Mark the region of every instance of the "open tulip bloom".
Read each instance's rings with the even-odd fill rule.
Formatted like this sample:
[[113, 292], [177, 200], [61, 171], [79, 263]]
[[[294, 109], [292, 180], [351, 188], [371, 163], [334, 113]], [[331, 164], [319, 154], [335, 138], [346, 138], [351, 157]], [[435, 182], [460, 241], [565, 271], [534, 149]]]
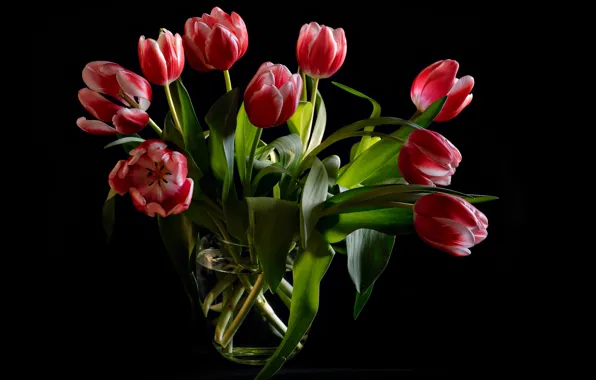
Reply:
[[[265, 62], [254, 69], [254, 76], [245, 89], [233, 88], [230, 73], [249, 47], [246, 22], [235, 12], [231, 16], [217, 7], [201, 17], [190, 17], [185, 25], [178, 26], [183, 36], [162, 29], [158, 39], [140, 37], [136, 48], [142, 72], [136, 73], [115, 63], [103, 61], [91, 62], [83, 70], [84, 86], [78, 95], [83, 107], [77, 125], [85, 132], [106, 140], [106, 148], [122, 149], [122, 157], [105, 176], [110, 189], [103, 209], [108, 238], [112, 232], [117, 198], [133, 203], [141, 217], [156, 218], [163, 242], [178, 270], [193, 305], [199, 305], [204, 314], [215, 313], [217, 326], [214, 340], [224, 351], [232, 349], [236, 331], [254, 305], [279, 333], [280, 342], [256, 378], [271, 378], [301, 344], [317, 313], [320, 282], [336, 253], [347, 256], [347, 269], [355, 287], [354, 319], [359, 315], [388, 262], [397, 236], [414, 232], [427, 244], [455, 257], [470, 255], [472, 247], [487, 238], [488, 218], [473, 205], [498, 198], [465, 194], [447, 188], [458, 166], [464, 163], [461, 152], [438, 132], [428, 130], [432, 122], [450, 120], [471, 104], [472, 76], [456, 77], [459, 64], [452, 60], [434, 62], [412, 77], [411, 97], [416, 110], [410, 119], [381, 116], [381, 107], [375, 100], [356, 90], [328, 79], [341, 68], [347, 53], [346, 33], [340, 28], [331, 28], [311, 21], [297, 31], [296, 62], [280, 63]], [[235, 282], [224, 276], [204, 297], [199, 297], [195, 270], [200, 241], [207, 236], [218, 239], [220, 252], [238, 272], [247, 273]], [[325, 92], [346, 91], [373, 104], [373, 115], [326, 134], [327, 112], [319, 84], [326, 84]], [[180, 77], [187, 61], [186, 70], [222, 71], [225, 81], [219, 98], [203, 116], [195, 112], [194, 104]], [[152, 86], [164, 88], [170, 109], [162, 124], [151, 119]], [[345, 139], [356, 139], [348, 158], [324, 154], [331, 145]], [[290, 319], [281, 320], [266, 300], [276, 293], [286, 301]], [[262, 136], [266, 128], [285, 128], [288, 134], [269, 142]], [[300, 66], [298, 73], [291, 72], [297, 61]], [[130, 53], [135, 54], [134, 41]]]

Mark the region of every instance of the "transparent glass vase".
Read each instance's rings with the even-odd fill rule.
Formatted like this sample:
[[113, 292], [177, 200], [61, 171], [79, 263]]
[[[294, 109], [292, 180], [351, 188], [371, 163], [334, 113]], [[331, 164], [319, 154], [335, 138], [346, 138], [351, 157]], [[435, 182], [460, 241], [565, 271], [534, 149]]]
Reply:
[[[237, 363], [263, 366], [274, 353], [281, 342], [287, 328], [292, 289], [292, 265], [297, 251], [293, 250], [288, 253], [286, 271], [279, 289], [274, 294], [267, 288], [263, 277], [258, 268], [247, 265], [237, 265], [222, 246], [230, 243], [222, 242], [213, 235], [208, 235], [201, 239], [196, 259], [196, 278], [201, 308], [213, 339], [213, 345], [223, 357]], [[296, 355], [302, 348], [307, 338], [307, 333], [288, 359]], [[241, 258], [249, 258], [248, 247], [236, 246], [242, 251]], [[260, 285], [264, 286], [258, 291]]]

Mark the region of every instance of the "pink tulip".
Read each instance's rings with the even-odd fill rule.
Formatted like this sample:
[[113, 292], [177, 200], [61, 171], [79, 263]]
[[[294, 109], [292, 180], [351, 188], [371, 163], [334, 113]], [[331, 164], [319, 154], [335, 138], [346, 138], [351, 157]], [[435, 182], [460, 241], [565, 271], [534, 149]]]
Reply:
[[442, 193], [432, 193], [422, 197], [414, 204], [414, 226], [417, 233], [426, 243], [436, 248], [456, 256], [468, 256], [471, 252], [469, 248], [482, 242], [487, 236], [488, 220], [485, 215], [464, 199]]
[[192, 68], [201, 72], [205, 72], [213, 70], [228, 70], [246, 53], [248, 46], [248, 36], [245, 23], [237, 13], [233, 12], [229, 15], [218, 7], [214, 7], [210, 14], [204, 14], [200, 17], [189, 18], [185, 24], [185, 31], [183, 40], [186, 56]]
[[471, 102], [473, 96], [470, 92], [474, 86], [474, 79], [469, 75], [459, 78], [455, 77], [460, 64], [450, 58], [442, 61], [437, 61], [420, 72], [414, 81], [410, 92], [410, 96], [419, 112], [423, 112], [434, 102], [438, 99], [447, 96], [447, 100], [443, 106], [443, 108], [435, 118], [435, 121], [446, 121], [454, 118]]
[[345, 60], [347, 49], [347, 43], [344, 30], [342, 28], [334, 29], [314, 22], [302, 25], [296, 47], [297, 59], [300, 69], [312, 78], [328, 78], [337, 72], [340, 68]]
[[156, 214], [163, 217], [173, 214], [179, 214], [187, 210], [191, 202], [194, 186], [193, 180], [187, 177], [187, 159], [182, 153], [168, 149], [166, 143], [157, 139], [147, 140], [129, 152], [130, 156], [128, 160], [120, 160], [109, 175], [108, 180], [110, 187], [120, 195], [130, 192], [134, 207], [152, 217]]
[[162, 29], [157, 41], [153, 39], [147, 39], [143, 36], [140, 37], [138, 45], [138, 52], [141, 68], [145, 77], [153, 84], [164, 86], [178, 79], [183, 71], [185, 61], [182, 41], [182, 37], [178, 34], [174, 35], [166, 29]]
[[[115, 63], [104, 61], [95, 61], [86, 65], [82, 73], [83, 80], [87, 87], [80, 90], [78, 94], [79, 100], [85, 109], [99, 120], [88, 120], [84, 117], [77, 118], [77, 125], [86, 132], [99, 135], [134, 134], [143, 129], [149, 123], [149, 115], [145, 112], [151, 104], [152, 94], [151, 86], [147, 80]], [[112, 97], [115, 101], [107, 100], [102, 94]], [[130, 104], [125, 98], [126, 97], [138, 104]], [[114, 127], [105, 123], [112, 122]], [[128, 108], [138, 106], [140, 108]]]
[[245, 109], [250, 122], [255, 126], [261, 128], [266, 128], [283, 124], [294, 114], [298, 106], [302, 89], [302, 81], [299, 74], [292, 74], [286, 66], [269, 62], [265, 62], [259, 68], [257, 72], [248, 85], [245, 91], [244, 98]]
[[398, 166], [401, 173], [405, 180], [410, 184], [447, 186], [451, 184], [451, 178], [462, 159], [460, 152], [453, 144], [440, 134], [436, 132], [424, 129], [417, 129], [410, 134], [400, 151], [398, 159]]

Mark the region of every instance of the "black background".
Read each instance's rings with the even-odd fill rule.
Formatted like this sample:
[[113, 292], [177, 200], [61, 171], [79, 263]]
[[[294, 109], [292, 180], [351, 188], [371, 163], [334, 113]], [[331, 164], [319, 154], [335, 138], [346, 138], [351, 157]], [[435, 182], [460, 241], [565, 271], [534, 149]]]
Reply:
[[[477, 206], [489, 217], [489, 237], [465, 258], [457, 258], [424, 245], [415, 235], [399, 238], [387, 269], [376, 284], [372, 297], [357, 322], [351, 318], [355, 291], [346, 269], [346, 257], [338, 254], [322, 283], [321, 306], [304, 351], [286, 364], [284, 372], [333, 368], [337, 372], [311, 372], [307, 377], [347, 377], [347, 369], [375, 369], [364, 377], [392, 378], [414, 374], [448, 374], [471, 371], [482, 374], [507, 373], [517, 365], [525, 344], [522, 326], [516, 316], [519, 305], [517, 267], [526, 220], [521, 142], [502, 133], [512, 90], [507, 83], [515, 56], [510, 38], [497, 30], [500, 25], [516, 26], [515, 15], [501, 15], [496, 9], [445, 9], [368, 4], [357, 8], [345, 2], [323, 7], [321, 1], [301, 10], [298, 5], [247, 1], [229, 2], [220, 1], [178, 5], [162, 2], [160, 6], [103, 2], [93, 6], [48, 9], [39, 27], [65, 38], [59, 39], [42, 38], [38, 45], [46, 58], [45, 69], [33, 78], [54, 91], [42, 105], [51, 125], [46, 131], [48, 140], [38, 142], [39, 148], [52, 150], [50, 167], [62, 172], [60, 178], [50, 175], [54, 191], [48, 194], [49, 282], [45, 321], [51, 368], [62, 374], [127, 373], [134, 378], [160, 376], [164, 378], [221, 376], [237, 371], [248, 378], [256, 372], [223, 360], [211, 347], [211, 337], [191, 323], [189, 305], [157, 233], [155, 221], [133, 210], [128, 197], [118, 199], [118, 218], [114, 241], [107, 247], [101, 227], [101, 207], [108, 191], [107, 174], [122, 155], [121, 149], [102, 150], [111, 139], [83, 133], [74, 123], [79, 116], [90, 117], [78, 102], [77, 91], [84, 86], [80, 73], [86, 63], [96, 60], [114, 61], [141, 75], [136, 48], [140, 34], [156, 39], [161, 26], [182, 34], [185, 19], [210, 11], [214, 5], [239, 13], [249, 29], [248, 53], [231, 69], [232, 85], [244, 89], [261, 62], [283, 63], [296, 72], [295, 45], [301, 24], [312, 21], [345, 29], [348, 45], [346, 62], [332, 80], [351, 86], [376, 99], [382, 106], [382, 115], [409, 118], [415, 110], [409, 96], [411, 82], [421, 69], [440, 59], [456, 59], [460, 64], [459, 77], [468, 74], [475, 77], [474, 101], [456, 119], [430, 126], [455, 144], [464, 156], [450, 187], [459, 191], [499, 196], [500, 200]], [[370, 104], [333, 86], [330, 80], [322, 80], [319, 87], [327, 105], [328, 132], [370, 115]], [[182, 76], [201, 117], [225, 90], [222, 72], [197, 73], [188, 66]], [[161, 125], [167, 106], [162, 89], [154, 85], [154, 99], [148, 113]], [[328, 150], [347, 160], [348, 149], [355, 140]], [[264, 138], [269, 141], [287, 131], [284, 127], [264, 131]], [[386, 374], [390, 368], [406, 371]]]

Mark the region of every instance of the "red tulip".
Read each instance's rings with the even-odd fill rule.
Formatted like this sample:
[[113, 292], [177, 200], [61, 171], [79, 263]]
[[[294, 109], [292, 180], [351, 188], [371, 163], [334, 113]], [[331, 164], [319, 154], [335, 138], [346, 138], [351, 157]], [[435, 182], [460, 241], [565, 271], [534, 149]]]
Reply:
[[166, 29], [162, 29], [157, 41], [153, 39], [147, 39], [143, 36], [140, 37], [138, 45], [138, 52], [141, 68], [146, 78], [153, 84], [165, 86], [179, 78], [183, 70], [185, 61], [182, 41], [182, 37], [178, 34], [174, 35]]
[[347, 50], [347, 43], [344, 30], [342, 28], [334, 29], [314, 22], [308, 24], [304, 24], [300, 31], [296, 47], [297, 59], [300, 69], [312, 78], [328, 78], [337, 72], [342, 65], [345, 59]]
[[233, 12], [229, 15], [218, 7], [214, 7], [210, 14], [204, 14], [200, 17], [189, 18], [185, 24], [185, 31], [183, 40], [186, 55], [190, 65], [196, 70], [203, 72], [214, 70], [228, 70], [246, 53], [248, 46], [248, 36], [245, 23], [237, 13]]
[[410, 184], [447, 186], [451, 184], [451, 178], [462, 159], [460, 152], [453, 144], [440, 134], [436, 132], [424, 129], [417, 129], [410, 134], [401, 149], [398, 158], [398, 166], [401, 173], [405, 180]]
[[[85, 109], [99, 120], [88, 120], [84, 117], [80, 117], [76, 123], [83, 130], [89, 133], [99, 135], [134, 134], [143, 129], [149, 123], [149, 116], [145, 111], [149, 107], [152, 97], [152, 88], [147, 80], [115, 63], [104, 61], [95, 61], [86, 65], [82, 73], [83, 80], [87, 87], [80, 90], [78, 94], [79, 100]], [[127, 97], [137, 103], [140, 108], [127, 108], [137, 105], [131, 104], [123, 97]], [[102, 94], [112, 97], [115, 101], [108, 100]], [[115, 125], [113, 127], [105, 123], [110, 121]]]
[[488, 220], [485, 215], [468, 202], [461, 198], [441, 193], [432, 193], [422, 197], [414, 204], [414, 226], [417, 233], [426, 243], [436, 248], [457, 256], [466, 256], [471, 253], [469, 248], [482, 242], [487, 236]]
[[280, 125], [286, 122], [295, 112], [299, 103], [303, 84], [299, 74], [292, 74], [286, 66], [269, 62], [265, 62], [259, 68], [257, 72], [248, 85], [245, 91], [244, 97], [245, 109], [250, 122], [255, 126], [261, 128], [266, 128]]
[[451, 119], [458, 115], [472, 100], [473, 96], [471, 92], [474, 85], [474, 80], [472, 76], [467, 75], [458, 79], [456, 76], [459, 66], [457, 61], [448, 59], [436, 62], [426, 68], [418, 74], [413, 83], [411, 90], [411, 99], [416, 106], [419, 112], [423, 112], [435, 101], [444, 96], [448, 96], [443, 108], [434, 120], [437, 121], [446, 121]]
[[194, 186], [193, 180], [187, 177], [187, 158], [181, 153], [168, 149], [166, 143], [157, 139], [147, 140], [129, 152], [130, 156], [128, 160], [120, 160], [109, 175], [108, 180], [110, 187], [122, 196], [129, 191], [134, 205], [140, 211], [152, 217], [156, 214], [163, 217], [173, 214], [179, 214], [187, 210], [191, 202]]

